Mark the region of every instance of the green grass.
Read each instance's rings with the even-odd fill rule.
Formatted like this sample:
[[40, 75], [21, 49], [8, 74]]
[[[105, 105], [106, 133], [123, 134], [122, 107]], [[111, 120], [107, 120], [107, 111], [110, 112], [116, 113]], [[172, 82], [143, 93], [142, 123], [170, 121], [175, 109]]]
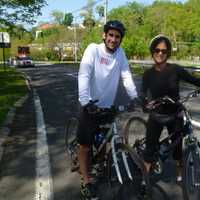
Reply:
[[138, 75], [142, 75], [144, 73], [145, 69], [146, 69], [148, 68], [144, 68], [139, 65], [134, 65], [136, 64], [132, 65], [131, 65], [130, 69], [132, 73]]
[[0, 67], [0, 127], [5, 119], [7, 114], [9, 110], [19, 98], [23, 96], [27, 93], [27, 89], [24, 78], [23, 78], [21, 74], [14, 69], [12, 67], [12, 69], [7, 67], [5, 71], [1, 65]]

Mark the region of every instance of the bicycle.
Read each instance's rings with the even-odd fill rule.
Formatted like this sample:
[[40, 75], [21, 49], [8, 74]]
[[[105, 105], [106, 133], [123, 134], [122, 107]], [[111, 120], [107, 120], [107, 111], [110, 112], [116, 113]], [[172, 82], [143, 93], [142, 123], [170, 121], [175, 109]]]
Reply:
[[[94, 137], [94, 144], [91, 150], [91, 158], [92, 156], [91, 162], [92, 167], [91, 171], [96, 171], [98, 175], [98, 166], [101, 166], [103, 176], [106, 177], [106, 181], [112, 189], [118, 185], [121, 185], [129, 181], [133, 181], [133, 177], [137, 178], [135, 176], [139, 174], [134, 172], [136, 172], [138, 168], [134, 162], [131, 156], [132, 152], [131, 148], [125, 144], [123, 135], [120, 134], [117, 128], [117, 124], [116, 119], [118, 115], [128, 110], [125, 106], [119, 106], [119, 108], [113, 107], [111, 109], [105, 108], [99, 108], [95, 115], [99, 115], [101, 118], [108, 114], [113, 116], [111, 122], [103, 124], [105, 123], [100, 124], [95, 132]], [[76, 173], [79, 169], [77, 155], [78, 143], [76, 139], [76, 134], [78, 126], [78, 118], [74, 117], [69, 119], [66, 127], [65, 136], [65, 143], [67, 150], [69, 156], [71, 161], [71, 171]], [[102, 151], [104, 154], [102, 159]], [[102, 139], [99, 142], [99, 137]], [[142, 176], [137, 177], [141, 179]]]
[[[178, 106], [178, 110], [177, 115], [181, 112], [184, 117], [184, 124], [182, 128], [180, 136], [173, 143], [171, 139], [175, 133], [175, 131], [164, 138], [160, 139], [157, 152], [155, 154], [155, 160], [151, 168], [151, 170], [148, 174], [144, 168], [142, 154], [145, 148], [145, 131], [142, 132], [142, 136], [138, 139], [137, 134], [134, 140], [132, 136], [131, 144], [134, 150], [132, 158], [133, 157], [135, 161], [140, 163], [141, 170], [143, 173], [143, 177], [146, 183], [147, 187], [147, 195], [152, 199], [152, 187], [156, 182], [160, 180], [161, 175], [163, 171], [163, 165], [166, 160], [171, 154], [174, 148], [182, 138], [183, 140], [183, 151], [182, 186], [183, 200], [196, 200], [200, 198], [200, 143], [197, 138], [193, 133], [192, 120], [191, 116], [185, 105], [188, 100], [193, 97], [197, 97], [200, 93], [200, 89], [191, 92], [186, 96], [182, 98], [177, 103], [168, 97], [161, 98], [153, 101], [149, 106], [150, 112], [155, 109], [161, 105], [166, 104], [174, 105]], [[130, 135], [137, 132], [131, 132], [131, 125], [137, 120], [140, 122], [140, 126], [146, 127], [146, 123], [143, 119], [135, 119], [134, 117], [129, 119], [125, 126], [124, 130], [125, 140], [129, 144]], [[177, 116], [172, 116], [167, 115], [162, 119], [167, 123], [174, 119]]]

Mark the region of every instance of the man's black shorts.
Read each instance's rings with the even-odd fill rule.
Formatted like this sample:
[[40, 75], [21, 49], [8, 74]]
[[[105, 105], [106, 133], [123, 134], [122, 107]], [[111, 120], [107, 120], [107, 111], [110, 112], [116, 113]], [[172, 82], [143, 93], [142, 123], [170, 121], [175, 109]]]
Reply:
[[92, 145], [94, 140], [94, 135], [98, 127], [98, 125], [96, 121], [92, 118], [91, 117], [87, 112], [81, 110], [79, 118], [79, 123], [77, 135], [77, 139], [79, 144], [86, 145]]
[[92, 115], [87, 113], [87, 112], [83, 110], [80, 112], [79, 121], [79, 125], [77, 133], [77, 139], [79, 144], [92, 145], [94, 141], [94, 136], [100, 124], [111, 123], [113, 120], [115, 115], [107, 113], [105, 114], [104, 112], [101, 116], [101, 113], [96, 115]]

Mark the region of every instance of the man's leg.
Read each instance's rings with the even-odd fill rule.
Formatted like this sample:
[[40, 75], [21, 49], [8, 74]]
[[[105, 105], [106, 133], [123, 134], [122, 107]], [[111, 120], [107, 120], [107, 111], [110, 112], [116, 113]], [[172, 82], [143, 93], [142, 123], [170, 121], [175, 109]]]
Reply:
[[87, 145], [79, 145], [78, 154], [78, 158], [80, 166], [80, 172], [83, 178], [84, 184], [88, 184], [90, 181], [88, 170], [89, 168], [89, 153], [90, 147]]
[[83, 182], [81, 184], [81, 194], [84, 199], [89, 199], [98, 200], [97, 191], [95, 186], [92, 182], [90, 177], [89, 172], [91, 157], [91, 152], [90, 152], [93, 140], [93, 134], [95, 131], [95, 125], [94, 123], [88, 115], [87, 113], [82, 112], [80, 116], [79, 122], [79, 126], [77, 134], [77, 139], [79, 144], [78, 153], [78, 159], [80, 167], [80, 172], [82, 176], [83, 180]]

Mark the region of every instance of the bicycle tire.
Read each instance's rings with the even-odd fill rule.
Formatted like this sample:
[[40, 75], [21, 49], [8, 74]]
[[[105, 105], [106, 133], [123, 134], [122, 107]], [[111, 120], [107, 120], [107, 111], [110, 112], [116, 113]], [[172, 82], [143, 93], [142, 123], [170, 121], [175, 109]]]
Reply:
[[65, 145], [68, 157], [69, 157], [71, 171], [73, 172], [78, 170], [79, 169], [78, 160], [77, 154], [78, 144], [76, 137], [76, 135], [78, 128], [78, 119], [74, 117], [72, 117], [67, 121], [65, 129], [65, 133], [64, 137]]
[[[190, 148], [186, 148], [183, 153], [184, 157], [183, 164], [183, 199], [186, 200], [199, 200], [200, 198], [200, 150], [197, 146], [197, 149], [192, 149], [189, 147]], [[197, 183], [199, 184], [198, 188], [197, 185], [195, 188], [195, 183]]]
[[138, 192], [136, 188], [135, 187], [134, 183], [130, 181], [131, 182], [127, 182], [121, 185], [118, 190], [114, 197], [114, 200], [139, 200]]
[[125, 143], [132, 147], [133, 147], [137, 139], [138, 140], [144, 140], [145, 138], [146, 133], [147, 125], [146, 121], [142, 118], [135, 116], [133, 116], [127, 120], [123, 129], [123, 134], [125, 139]]
[[[110, 151], [108, 155], [107, 166], [107, 174], [109, 186], [116, 191], [117, 191], [115, 196], [117, 196], [114, 198], [118, 198], [123, 196], [123, 192], [121, 191], [126, 191], [125, 193], [127, 193], [127, 189], [121, 189], [128, 184], [134, 186], [133, 190], [138, 192], [141, 185], [141, 183], [145, 178], [145, 183], [147, 179], [147, 184], [149, 184], [148, 178], [144, 171], [143, 163], [135, 162], [132, 155], [133, 155], [133, 150], [128, 145], [121, 143], [117, 145], [117, 158], [119, 162], [119, 166], [121, 174], [122, 174], [123, 184], [120, 183], [117, 177], [117, 174], [113, 163], [112, 152]], [[124, 165], [122, 161], [122, 156], [121, 152], [125, 152], [126, 155], [133, 180], [130, 179], [126, 173]], [[126, 194], [127, 197], [135, 198], [135, 191], [131, 196]], [[125, 199], [125, 197], [122, 198]]]

